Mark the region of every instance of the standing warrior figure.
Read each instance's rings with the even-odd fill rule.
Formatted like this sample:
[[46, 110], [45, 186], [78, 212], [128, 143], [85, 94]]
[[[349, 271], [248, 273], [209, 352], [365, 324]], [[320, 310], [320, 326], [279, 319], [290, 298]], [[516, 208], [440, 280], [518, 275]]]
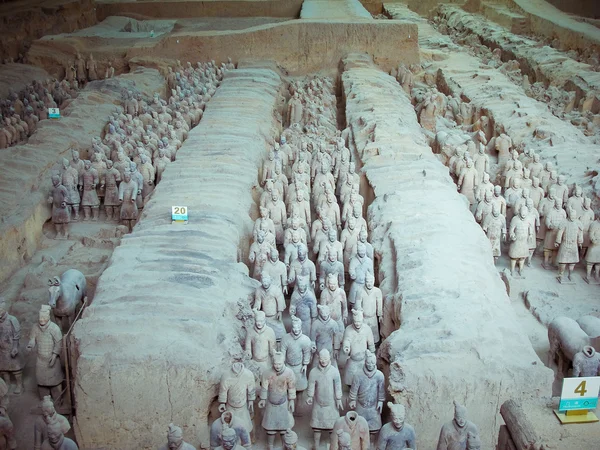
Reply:
[[61, 176], [62, 184], [67, 190], [68, 194], [66, 203], [68, 207], [72, 208], [73, 217], [73, 221], [78, 221], [79, 219], [80, 196], [77, 188], [79, 177], [77, 170], [69, 165], [69, 160], [63, 157], [62, 164], [62, 171]]
[[110, 160], [106, 160], [107, 167], [105, 175], [105, 186], [104, 207], [106, 214], [106, 220], [110, 221], [119, 217], [119, 191], [118, 184], [121, 180], [120, 172], [115, 168], [113, 166], [113, 162]]
[[314, 443], [313, 450], [319, 450], [322, 431], [327, 431], [331, 433], [336, 421], [339, 417], [339, 410], [343, 411], [342, 398], [342, 387], [340, 374], [338, 368], [331, 365], [331, 359], [329, 351], [324, 349], [319, 352], [319, 362], [318, 366], [312, 368], [309, 375], [308, 383], [307, 398], [306, 403], [313, 406], [310, 425], [314, 432]]
[[509, 249], [509, 256], [511, 260], [511, 275], [514, 275], [514, 269], [518, 262], [518, 270], [520, 276], [522, 272], [525, 261], [525, 259], [529, 257], [529, 241], [535, 236], [535, 232], [531, 222], [528, 219], [529, 212], [526, 206], [522, 205], [517, 215], [513, 217], [510, 224], [509, 235], [511, 242]]
[[[224, 447], [223, 432], [227, 429], [233, 430], [235, 438], [234, 443], [235, 445], [239, 441], [246, 450], [251, 450], [252, 446], [249, 432], [243, 423], [229, 411], [226, 411], [210, 425], [210, 449], [213, 450], [220, 447]], [[241, 446], [238, 450], [242, 450]]]
[[285, 328], [282, 321], [282, 314], [285, 309], [285, 299], [281, 289], [273, 285], [270, 276], [263, 272], [261, 276], [261, 285], [256, 288], [254, 296], [254, 302], [253, 309], [257, 311], [264, 311], [268, 325], [275, 331], [276, 339], [281, 340], [285, 333]]
[[5, 299], [0, 296], [0, 373], [8, 389], [10, 389], [10, 375], [13, 374], [15, 379], [15, 387], [14, 394], [21, 394], [23, 387], [22, 375], [23, 363], [19, 353], [20, 329], [20, 325], [17, 319], [8, 313]]
[[100, 201], [97, 194], [96, 187], [99, 183], [99, 176], [97, 170], [93, 168], [89, 160], [84, 160], [84, 171], [80, 174], [79, 179], [80, 190], [82, 191], [81, 200], [81, 204], [83, 208], [84, 218], [83, 220], [86, 221], [90, 219], [90, 208], [92, 213], [92, 220], [97, 222], [99, 215], [99, 211]]
[[159, 450], [196, 450], [196, 448], [191, 445], [183, 440], [183, 433], [181, 428], [171, 423], [169, 426], [167, 437], [167, 444], [161, 446]]
[[238, 421], [245, 427], [248, 432], [252, 432], [253, 428], [253, 423], [250, 415], [254, 413], [254, 402], [256, 398], [254, 375], [249, 369], [245, 368], [243, 362], [234, 362], [230, 371], [224, 373], [220, 381], [218, 398], [219, 408], [219, 412], [223, 413], [228, 412], [232, 413], [237, 421]]
[[568, 266], [568, 278], [571, 282], [571, 277], [574, 267], [579, 261], [579, 249], [583, 243], [583, 228], [580, 221], [576, 217], [576, 210], [573, 208], [567, 208], [567, 219], [563, 221], [559, 227], [556, 237], [556, 241], [555, 245], [558, 249], [556, 260], [559, 266], [558, 273], [558, 281], [562, 282], [565, 269]]
[[465, 407], [454, 401], [455, 409], [454, 419], [452, 421], [445, 423], [442, 427], [438, 441], [437, 450], [466, 450], [470, 447], [467, 446], [469, 434], [473, 437], [470, 439], [477, 439], [479, 435], [476, 425], [466, 419], [467, 411]]
[[374, 274], [373, 260], [366, 255], [366, 246], [358, 241], [357, 246], [357, 254], [350, 259], [349, 270], [348, 270], [350, 277], [353, 281], [351, 286], [349, 295], [347, 301], [351, 310], [356, 302], [356, 296], [364, 289], [365, 281], [367, 274]]
[[344, 332], [342, 343], [342, 350], [349, 356], [344, 371], [344, 384], [351, 386], [355, 374], [360, 372], [363, 368], [367, 349], [372, 352], [375, 352], [374, 340], [372, 331], [370, 327], [364, 325], [363, 312], [360, 310], [352, 309], [353, 319], [353, 323], [347, 326]]
[[130, 232], [131, 232], [136, 220], [138, 216], [138, 210], [136, 202], [136, 198], [139, 191], [139, 185], [132, 179], [131, 172], [127, 171], [124, 173], [123, 180], [119, 186], [119, 202], [121, 206], [120, 213], [120, 220], [126, 222]]
[[290, 315], [298, 317], [302, 322], [302, 332], [307, 336], [311, 336], [312, 323], [317, 318], [317, 304], [314, 292], [308, 288], [308, 278], [301, 277], [297, 282], [291, 297], [289, 310]]
[[57, 175], [53, 175], [52, 178], [53, 187], [48, 201], [52, 206], [52, 221], [55, 227], [56, 233], [56, 239], [66, 239], [68, 236], [67, 228], [70, 221], [70, 212], [67, 203], [69, 194], [65, 186], [61, 185], [61, 178]]
[[383, 305], [382, 292], [380, 288], [374, 286], [374, 276], [371, 272], [366, 274], [364, 287], [357, 295], [355, 308], [363, 311], [364, 322], [372, 329], [375, 345], [380, 341], [379, 325], [383, 320]]
[[35, 346], [37, 350], [36, 371], [36, 377], [40, 398], [44, 398], [49, 392], [56, 403], [60, 398], [61, 386], [64, 376], [61, 366], [60, 359], [62, 336], [60, 328], [54, 323], [50, 321], [50, 305], [42, 305], [39, 312], [38, 322], [32, 329], [29, 342], [27, 346], [27, 351], [31, 351]]
[[370, 450], [370, 438], [369, 427], [365, 418], [361, 416], [354, 411], [349, 411], [346, 415], [337, 419], [332, 432], [330, 446], [331, 449], [336, 449], [340, 447], [339, 437], [343, 433], [349, 435], [351, 443], [350, 444], [350, 449], [355, 450]]
[[292, 370], [285, 366], [284, 355], [279, 352], [273, 352], [273, 366], [271, 371], [269, 371], [262, 376], [261, 385], [260, 400], [258, 404], [259, 408], [265, 409], [262, 421], [262, 426], [265, 430], [267, 434], [267, 450], [273, 450], [275, 435], [280, 432], [283, 442], [283, 437], [286, 430], [293, 428], [294, 424], [293, 414], [295, 409], [296, 390], [295, 383], [295, 376]]
[[[404, 406], [400, 404], [395, 404], [388, 401], [388, 406], [391, 411], [392, 421], [386, 424], [382, 427], [377, 445], [377, 450], [398, 450], [411, 449], [416, 450], [416, 438], [414, 428], [405, 422], [406, 411]], [[454, 450], [454, 447], [448, 447], [448, 450]], [[464, 447], [456, 447], [456, 450], [460, 449], [464, 449]]]
[[358, 414], [367, 420], [369, 432], [374, 435], [382, 428], [381, 417], [382, 409], [386, 394], [385, 391], [385, 382], [383, 373], [377, 369], [375, 354], [367, 350], [363, 370], [354, 375], [349, 395], [349, 407], [356, 410]]
[[54, 404], [50, 396], [45, 396], [40, 404], [40, 408], [42, 415], [37, 418], [34, 424], [34, 450], [40, 450], [42, 443], [46, 440], [48, 435], [47, 431], [49, 426], [50, 425], [56, 422], [60, 424], [62, 433], [66, 434], [71, 428], [69, 421], [63, 416], [57, 413], [55, 409]]
[[294, 372], [296, 380], [296, 392], [305, 391], [308, 385], [307, 376], [307, 367], [311, 360], [312, 356], [311, 348], [312, 343], [309, 337], [303, 334], [302, 327], [302, 321], [295, 316], [292, 316], [292, 331], [284, 336], [281, 343], [281, 351], [285, 356], [285, 364]]
[[254, 327], [246, 332], [245, 347], [246, 356], [254, 361], [260, 369], [261, 375], [269, 371], [272, 365], [270, 360], [270, 356], [276, 347], [276, 338], [274, 330], [266, 325], [266, 318], [264, 312], [254, 310]]
[[72, 440], [64, 436], [62, 429], [62, 425], [58, 421], [52, 423], [47, 426], [47, 439], [42, 443], [41, 450], [78, 450], [79, 448], [76, 443]]

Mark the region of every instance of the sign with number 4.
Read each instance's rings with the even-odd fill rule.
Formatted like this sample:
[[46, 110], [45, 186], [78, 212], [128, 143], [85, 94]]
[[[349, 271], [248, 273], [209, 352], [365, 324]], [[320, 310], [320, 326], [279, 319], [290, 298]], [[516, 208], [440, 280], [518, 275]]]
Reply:
[[563, 382], [559, 411], [588, 410], [592, 410], [596, 408], [598, 404], [598, 396], [600, 388], [600, 377], [578, 377], [576, 378], [565, 378]]
[[172, 206], [172, 222], [183, 222], [187, 223], [188, 219], [188, 208], [185, 206]]

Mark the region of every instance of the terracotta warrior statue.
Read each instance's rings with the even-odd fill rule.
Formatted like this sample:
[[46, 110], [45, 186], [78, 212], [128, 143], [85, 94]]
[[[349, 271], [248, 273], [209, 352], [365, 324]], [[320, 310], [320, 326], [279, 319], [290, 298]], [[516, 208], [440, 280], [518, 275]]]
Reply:
[[92, 220], [97, 222], [99, 215], [99, 211], [100, 201], [97, 194], [96, 187], [99, 183], [99, 178], [97, 170], [93, 168], [89, 160], [84, 160], [84, 169], [79, 178], [79, 185], [82, 192], [81, 199], [81, 205], [83, 209], [84, 216], [83, 220], [86, 221], [90, 219], [90, 211], [91, 209]]
[[251, 245], [249, 251], [249, 262], [254, 264], [253, 273], [253, 278], [259, 279], [267, 260], [272, 247], [266, 240], [266, 233], [261, 229], [257, 234], [257, 238]]
[[383, 320], [383, 301], [382, 292], [380, 288], [374, 286], [375, 281], [373, 273], [366, 273], [364, 288], [357, 294], [355, 308], [363, 311], [364, 320], [366, 325], [370, 327], [373, 333], [374, 343], [376, 344], [380, 341], [379, 325]]
[[[343, 263], [338, 260], [338, 251], [330, 246], [326, 251], [326, 259], [320, 262], [319, 275], [319, 282], [320, 290], [324, 290], [326, 278], [331, 274], [338, 277], [338, 284], [343, 290], [345, 279], [345, 273]], [[336, 231], [330, 230], [334, 233]]]
[[298, 445], [298, 437], [296, 433], [290, 429], [288, 429], [283, 436], [283, 450], [306, 450], [305, 448]]
[[600, 376], [600, 355], [592, 346], [586, 345], [580, 352], [576, 353], [573, 359], [573, 377], [593, 377]]
[[49, 392], [56, 403], [60, 399], [61, 385], [64, 378], [60, 360], [62, 336], [62, 333], [58, 325], [50, 321], [50, 305], [42, 305], [39, 312], [38, 323], [32, 327], [29, 342], [27, 346], [27, 351], [32, 351], [35, 347], [37, 352], [36, 369], [36, 378], [38, 386], [40, 398], [44, 398]]
[[45, 396], [41, 402], [40, 409], [42, 414], [36, 418], [34, 425], [34, 450], [40, 450], [43, 442], [47, 439], [48, 435], [47, 431], [50, 424], [54, 424], [56, 422], [60, 425], [62, 433], [66, 434], [71, 428], [69, 421], [63, 416], [57, 413], [55, 409], [54, 404], [50, 396]]
[[519, 275], [522, 275], [522, 271], [525, 261], [529, 256], [529, 242], [535, 234], [532, 223], [528, 219], [529, 211], [524, 204], [510, 222], [509, 235], [511, 242], [509, 249], [509, 256], [511, 260], [511, 275], [514, 275], [514, 270], [518, 262], [518, 267]]
[[314, 433], [314, 441], [313, 450], [319, 450], [320, 446], [321, 435], [323, 431], [327, 431], [331, 433], [336, 421], [340, 417], [339, 411], [343, 411], [342, 396], [342, 385], [339, 370], [331, 364], [331, 357], [328, 350], [324, 349], [319, 352], [319, 364], [311, 369], [308, 380], [308, 386], [306, 403], [312, 406], [312, 411], [310, 425]]
[[354, 376], [361, 371], [362, 372], [365, 362], [367, 348], [370, 352], [375, 352], [374, 340], [371, 328], [364, 324], [363, 314], [362, 310], [352, 309], [353, 319], [352, 324], [348, 325], [345, 330], [342, 342], [342, 350], [349, 357], [346, 363], [344, 371], [344, 384], [351, 387]]
[[308, 250], [305, 244], [299, 244], [297, 251], [297, 259], [291, 261], [289, 269], [288, 280], [288, 285], [294, 285], [300, 277], [307, 277], [309, 281], [311, 289], [315, 289], [316, 275], [316, 269], [315, 265], [308, 257]]
[[350, 441], [350, 445], [348, 446], [350, 450], [370, 450], [370, 438], [369, 427], [365, 418], [360, 415], [355, 411], [349, 411], [346, 415], [337, 419], [334, 425], [333, 431], [331, 434], [330, 449], [338, 449], [340, 446], [340, 441], [339, 439], [342, 434], [348, 434]]
[[298, 281], [291, 297], [289, 311], [290, 315], [298, 317], [302, 323], [302, 330], [303, 334], [310, 337], [311, 335], [312, 324], [317, 316], [317, 302], [314, 292], [309, 287], [307, 278], [301, 278]]
[[[388, 402], [388, 408], [390, 409], [392, 421], [384, 425], [381, 430], [377, 444], [377, 450], [405, 450], [416, 449], [416, 437], [414, 429], [410, 424], [405, 423], [406, 411], [404, 405]], [[455, 447], [442, 447], [448, 450], [455, 449]], [[457, 450], [465, 447], [456, 447]], [[438, 443], [438, 450], [442, 450], [441, 449]]]
[[375, 354], [367, 350], [365, 357], [365, 363], [362, 371], [358, 372], [354, 375], [349, 395], [349, 407], [357, 412], [360, 416], [365, 418], [368, 424], [368, 429], [375, 439], [375, 433], [378, 433], [382, 426], [381, 419], [382, 410], [386, 395], [385, 388], [385, 381], [383, 373], [377, 369], [377, 363]]
[[245, 342], [245, 348], [246, 356], [254, 361], [261, 371], [261, 374], [269, 371], [272, 365], [270, 357], [276, 348], [276, 335], [272, 328], [267, 325], [265, 312], [254, 310], [254, 327], [247, 331]]
[[15, 384], [14, 394], [21, 394], [23, 387], [22, 372], [24, 364], [19, 353], [19, 345], [21, 334], [21, 328], [18, 320], [13, 316], [8, 313], [5, 299], [0, 296], [0, 373], [8, 388], [10, 388], [11, 382], [11, 374], [14, 376]]
[[89, 58], [86, 64], [86, 66], [88, 73], [88, 80], [90, 81], [94, 81], [98, 79], [97, 68], [97, 64], [95, 60], [94, 61], [93, 56], [90, 52]]
[[137, 195], [140, 191], [140, 187], [137, 182], [132, 179], [131, 171], [124, 171], [123, 180], [119, 186], [119, 202], [121, 206], [120, 211], [120, 219], [128, 226], [130, 233], [138, 217], [138, 208], [136, 202]]
[[592, 281], [592, 271], [594, 271], [594, 277], [596, 282], [600, 282], [600, 221], [597, 219], [591, 223], [589, 229], [589, 246], [586, 252], [585, 258], [586, 262], [586, 280], [588, 283]]
[[568, 280], [572, 281], [571, 277], [574, 267], [579, 261], [579, 249], [583, 243], [583, 229], [581, 223], [576, 217], [576, 210], [573, 208], [567, 208], [567, 219], [562, 221], [559, 227], [556, 237], [555, 245], [558, 249], [556, 260], [559, 266], [558, 273], [558, 281], [562, 283], [565, 268], [568, 268]]
[[274, 286], [269, 275], [263, 272], [261, 276], [261, 285], [256, 288], [254, 296], [254, 302], [253, 309], [264, 312], [268, 326], [272, 328], [275, 333], [277, 340], [281, 340], [285, 333], [285, 329], [282, 322], [282, 315], [286, 306], [283, 294], [280, 288]]
[[233, 430], [234, 434], [232, 438], [234, 445], [239, 441], [245, 449], [250, 450], [252, 447], [250, 433], [243, 422], [229, 411], [226, 411], [210, 425], [210, 449], [214, 450], [219, 447], [225, 447], [222, 437], [223, 437], [223, 432], [228, 429]]
[[311, 331], [312, 351], [315, 355], [315, 361], [313, 361], [313, 367], [318, 361], [318, 357], [316, 356], [321, 350], [326, 349], [333, 357], [333, 364], [337, 367], [337, 360], [339, 353], [341, 338], [341, 334], [337, 323], [330, 317], [330, 308], [326, 305], [318, 305], [318, 317], [313, 323]]
[[373, 260], [366, 255], [366, 246], [358, 241], [357, 246], [357, 254], [351, 258], [348, 270], [349, 275], [352, 280], [350, 291], [347, 301], [351, 310], [354, 306], [357, 295], [364, 289], [365, 281], [367, 274], [374, 274], [374, 269]]
[[262, 421], [262, 426], [267, 434], [267, 450], [273, 450], [275, 436], [278, 432], [282, 438], [287, 430], [293, 428], [294, 424], [293, 414], [295, 409], [296, 390], [295, 381], [295, 376], [292, 369], [285, 366], [285, 358], [283, 354], [279, 352], [273, 352], [273, 361], [272, 370], [266, 372], [262, 375], [261, 382], [260, 400], [258, 404], [259, 408], [265, 409]]
[[545, 209], [545, 219], [546, 231], [544, 239], [544, 261], [543, 266], [547, 269], [551, 268], [550, 264], [554, 262], [550, 260], [555, 258], [556, 250], [556, 240], [559, 228], [562, 223], [566, 218], [566, 213], [562, 206], [562, 200], [553, 196], [552, 189], [548, 196], [553, 199], [553, 206]]
[[500, 213], [500, 206], [496, 203], [492, 207], [492, 211], [490, 215], [488, 215], [482, 224], [482, 228], [489, 240], [492, 247], [492, 253], [494, 260], [495, 265], [501, 253], [501, 243], [506, 241], [507, 232], [506, 221], [503, 215]]
[[52, 221], [56, 231], [56, 235], [55, 239], [66, 239], [68, 236], [68, 225], [70, 221], [70, 212], [67, 203], [69, 196], [67, 189], [61, 184], [61, 179], [59, 175], [53, 175], [52, 178], [53, 187], [48, 201], [52, 206]]
[[118, 185], [121, 180], [120, 172], [115, 168], [113, 166], [113, 162], [107, 159], [106, 163], [107, 167], [104, 179], [105, 180], [104, 203], [104, 207], [107, 221], [111, 221], [114, 219], [118, 219], [120, 215], [119, 208], [120, 204], [119, 199], [119, 190]]
[[281, 351], [285, 356], [285, 365], [294, 371], [296, 382], [296, 391], [299, 392], [305, 391], [308, 385], [307, 376], [307, 368], [311, 361], [312, 357], [312, 343], [309, 336], [303, 334], [302, 327], [302, 321], [298, 318], [292, 315], [292, 325], [291, 332], [285, 335], [281, 342]]
[[60, 422], [56, 421], [47, 425], [47, 436], [46, 440], [42, 443], [41, 450], [78, 450], [79, 448], [76, 443], [72, 440], [64, 436], [63, 426]]
[[67, 189], [68, 193], [67, 205], [72, 209], [72, 221], [78, 221], [79, 219], [80, 196], [77, 188], [79, 177], [78, 170], [70, 166], [69, 159], [63, 158], [62, 163], [62, 171], [61, 176], [62, 180], [62, 184]]
[[239, 440], [238, 435], [234, 429], [229, 427], [224, 427], [221, 431], [218, 439], [221, 444], [215, 450], [244, 450], [244, 447], [238, 444]]
[[183, 440], [183, 433], [181, 428], [171, 423], [169, 426], [167, 436], [167, 444], [163, 445], [159, 450], [196, 450], [196, 448], [191, 445]]
[[341, 334], [347, 321], [348, 312], [347, 309], [347, 301], [345, 291], [339, 287], [337, 277], [333, 274], [329, 274], [326, 281], [326, 289], [322, 291], [319, 301], [319, 305], [327, 305], [331, 311], [331, 318], [338, 324], [339, 334]]
[[467, 412], [466, 408], [455, 401], [454, 403], [455, 409], [454, 419], [451, 421], [446, 423], [442, 426], [437, 446], [437, 450], [467, 450], [468, 433], [471, 433], [474, 439], [479, 438], [479, 433], [476, 425], [466, 419]]
[[[219, 408], [219, 412], [223, 413], [228, 412], [234, 415], [235, 421], [240, 423], [250, 433], [253, 429], [253, 423], [250, 415], [254, 413], [254, 402], [256, 398], [255, 383], [255, 379], [253, 374], [249, 369], [245, 368], [243, 362], [234, 362], [230, 370], [224, 373], [220, 381], [218, 397]], [[211, 438], [211, 448], [213, 443]]]

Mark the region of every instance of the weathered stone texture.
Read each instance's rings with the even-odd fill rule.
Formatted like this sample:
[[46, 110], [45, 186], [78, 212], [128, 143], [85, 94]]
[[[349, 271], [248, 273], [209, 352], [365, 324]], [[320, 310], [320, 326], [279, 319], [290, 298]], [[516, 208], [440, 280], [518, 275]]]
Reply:
[[[199, 448], [201, 442], [208, 444], [208, 412], [217, 394], [218, 382], [223, 369], [231, 364], [231, 354], [240, 354], [239, 323], [236, 318], [237, 302], [252, 293], [256, 282], [249, 278], [246, 266], [238, 261], [238, 246], [245, 246], [253, 228], [249, 212], [255, 205], [252, 195], [259, 167], [267, 151], [267, 140], [274, 136], [277, 124], [274, 114], [281, 80], [273, 71], [261, 69], [239, 69], [228, 73], [207, 107], [201, 123], [192, 130], [177, 155], [177, 160], [167, 168], [134, 230], [115, 251], [110, 265], [100, 278], [94, 302], [74, 330], [74, 343], [77, 350], [77, 382], [75, 393], [77, 416], [75, 425], [78, 441], [83, 448], [138, 449], [155, 448], [164, 441], [167, 424], [173, 422], [183, 427], [186, 440]], [[188, 225], [170, 224], [171, 205], [183, 205], [189, 208]]]

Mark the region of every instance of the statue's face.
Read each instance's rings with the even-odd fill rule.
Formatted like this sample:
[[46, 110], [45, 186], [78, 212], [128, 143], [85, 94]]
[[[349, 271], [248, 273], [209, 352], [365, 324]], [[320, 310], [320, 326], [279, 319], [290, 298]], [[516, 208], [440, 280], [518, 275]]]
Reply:
[[54, 407], [46, 406], [45, 405], [42, 409], [42, 415], [43, 419], [46, 424], [49, 424], [55, 416], [56, 413]]
[[399, 412], [392, 411], [392, 420], [393, 424], [397, 429], [401, 429], [403, 427], [405, 419], [405, 415]]
[[366, 247], [365, 249], [364, 245], [360, 245], [359, 247], [358, 245], [357, 253], [359, 257], [363, 258], [366, 254]]
[[330, 364], [331, 360], [330, 356], [325, 354], [319, 356], [319, 363], [321, 367], [326, 367]]
[[464, 427], [466, 423], [466, 419], [461, 413], [457, 412], [455, 412], [454, 420], [459, 427]]
[[368, 357], [365, 362], [365, 366], [368, 371], [372, 371], [376, 369], [376, 359], [371, 357]]
[[265, 289], [269, 289], [272, 283], [271, 278], [266, 276], [264, 278], [263, 276], [261, 283], [263, 288]]
[[38, 322], [40, 326], [44, 326], [48, 323], [50, 319], [49, 315], [45, 315], [41, 314], [39, 316]]
[[353, 325], [357, 330], [361, 328], [363, 324], [363, 318], [359, 316], [355, 316], [354, 318], [353, 316]]
[[260, 318], [255, 320], [255, 324], [257, 329], [263, 329], [266, 324], [266, 318]]
[[233, 449], [236, 443], [236, 439], [233, 439], [229, 440], [222, 440], [222, 446], [224, 450], [229, 450]]
[[177, 437], [171, 436], [169, 437], [168, 438], [168, 448], [171, 450], [177, 450], [181, 445], [183, 441], [183, 437]]
[[47, 432], [48, 440], [53, 446], [59, 443], [60, 440], [62, 436], [62, 432], [54, 427], [48, 427]]
[[304, 261], [307, 255], [306, 254], [306, 250], [304, 248], [300, 248], [299, 250], [298, 248], [298, 258], [300, 261]]
[[301, 322], [296, 322], [296, 321], [292, 323], [292, 332], [295, 336], [299, 336], [302, 332], [302, 326]]
[[370, 290], [371, 289], [374, 287], [374, 279], [369, 277], [365, 280], [365, 284], [366, 288]]
[[285, 366], [284, 362], [280, 360], [275, 360], [273, 363], [273, 367], [274, 369], [277, 373], [281, 373], [283, 370]]

